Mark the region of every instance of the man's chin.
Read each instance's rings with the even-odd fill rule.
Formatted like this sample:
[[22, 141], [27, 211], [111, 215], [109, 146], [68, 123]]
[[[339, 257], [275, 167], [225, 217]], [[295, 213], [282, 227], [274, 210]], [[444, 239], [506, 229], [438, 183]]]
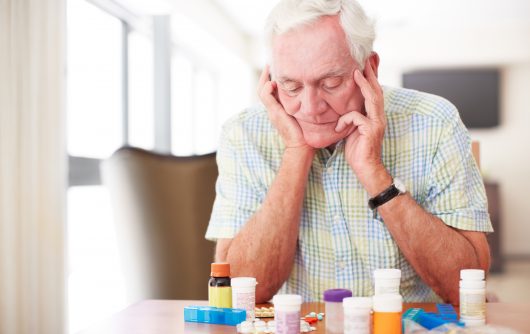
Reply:
[[335, 144], [343, 138], [340, 134], [334, 133], [331, 135], [326, 136], [322, 135], [313, 135], [309, 134], [309, 135], [304, 134], [304, 138], [307, 144], [312, 147], [316, 149], [326, 148]]

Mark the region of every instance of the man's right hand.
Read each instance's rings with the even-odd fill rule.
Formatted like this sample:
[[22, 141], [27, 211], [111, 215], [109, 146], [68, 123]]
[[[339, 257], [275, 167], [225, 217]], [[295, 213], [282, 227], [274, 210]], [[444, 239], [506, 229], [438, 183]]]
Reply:
[[277, 98], [277, 84], [275, 81], [271, 81], [269, 75], [269, 65], [266, 65], [260, 77], [258, 85], [258, 95], [267, 110], [269, 118], [275, 127], [279, 132], [285, 144], [286, 148], [310, 148], [305, 141], [301, 128], [295, 119], [287, 113]]

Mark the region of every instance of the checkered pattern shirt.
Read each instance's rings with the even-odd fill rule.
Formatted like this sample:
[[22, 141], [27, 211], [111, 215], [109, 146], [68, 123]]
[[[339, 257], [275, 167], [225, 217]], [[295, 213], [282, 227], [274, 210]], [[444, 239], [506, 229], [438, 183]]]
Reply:
[[[378, 212], [370, 210], [367, 204], [369, 196], [346, 161], [344, 154], [344, 141], [340, 141], [332, 154], [326, 149], [317, 150], [308, 177], [301, 218], [296, 253], [292, 272], [279, 292], [301, 294], [304, 301], [321, 301], [324, 290], [331, 288], [349, 288], [355, 296], [373, 296], [373, 271], [378, 268], [399, 268], [402, 272], [400, 291], [405, 301], [437, 302], [441, 299], [425, 284], [402, 254]], [[407, 89], [384, 87], [385, 109], [388, 124], [383, 143], [382, 160], [389, 173], [403, 181], [414, 199], [426, 210], [441, 219], [445, 224], [461, 230], [492, 232], [483, 182], [471, 152], [470, 139], [455, 107], [443, 98]], [[217, 194], [210, 222], [206, 234], [206, 239], [233, 238], [263, 202], [279, 168], [284, 147], [281, 137], [271, 123], [263, 106], [257, 106], [248, 109], [228, 121], [224, 126], [217, 157], [219, 172], [216, 188]]]

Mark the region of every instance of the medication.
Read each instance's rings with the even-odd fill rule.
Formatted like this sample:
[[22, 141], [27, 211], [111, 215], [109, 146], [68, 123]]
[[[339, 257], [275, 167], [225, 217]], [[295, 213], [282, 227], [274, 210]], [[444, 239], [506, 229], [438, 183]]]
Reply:
[[255, 301], [255, 297], [256, 279], [252, 277], [237, 277], [231, 279], [232, 295], [232, 307], [234, 308], [245, 309], [247, 312], [247, 320], [251, 320], [254, 319]]
[[372, 310], [372, 298], [368, 297], [350, 297], [343, 299], [344, 323], [344, 334], [370, 334], [372, 326], [371, 312]]
[[226, 308], [232, 308], [232, 295], [230, 275], [230, 265], [227, 263], [211, 263], [211, 276], [209, 280], [209, 289], [208, 293], [209, 299], [209, 305], [213, 307]]
[[246, 319], [246, 311], [241, 309], [221, 308], [214, 307], [208, 306], [186, 306], [184, 309], [184, 320], [187, 322], [192, 322], [214, 324], [229, 325], [234, 326], [242, 322]]
[[274, 317], [274, 307], [268, 307], [270, 308], [265, 307], [261, 307], [261, 308], [256, 307], [254, 310], [254, 313], [255, 317], [260, 318], [270, 318]]
[[326, 333], [343, 333], [343, 328], [344, 322], [343, 299], [352, 296], [352, 291], [345, 289], [329, 289], [323, 292], [323, 298], [325, 303], [326, 323]]
[[484, 325], [485, 323], [486, 304], [485, 291], [486, 283], [484, 280], [485, 274], [483, 270], [475, 269], [463, 269], [460, 274], [461, 279], [460, 282], [460, 319], [468, 327]]
[[302, 301], [302, 297], [299, 295], [286, 294], [284, 295], [276, 295], [273, 297], [273, 301], [275, 313], [275, 332], [278, 334], [300, 334], [300, 313]]
[[381, 294], [373, 296], [373, 308], [374, 312], [373, 319], [373, 334], [401, 334], [402, 332], [401, 316], [402, 308], [402, 297], [398, 294]]
[[375, 295], [384, 294], [399, 294], [400, 283], [401, 275], [401, 270], [397, 269], [375, 269], [373, 275], [374, 273], [374, 287]]

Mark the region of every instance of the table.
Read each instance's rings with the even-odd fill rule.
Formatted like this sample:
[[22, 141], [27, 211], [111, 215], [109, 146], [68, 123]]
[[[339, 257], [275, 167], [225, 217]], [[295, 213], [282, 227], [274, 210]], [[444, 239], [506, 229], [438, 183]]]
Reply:
[[[105, 322], [80, 333], [81, 334], [158, 334], [187, 333], [191, 334], [198, 333], [236, 333], [236, 326], [213, 325], [183, 322], [183, 310], [186, 305], [207, 305], [207, 301], [173, 300], [145, 300], [132, 305], [115, 315]], [[487, 323], [511, 328], [519, 331], [523, 334], [530, 333], [530, 303], [487, 303]], [[303, 303], [302, 308], [302, 316], [312, 311], [317, 312], [324, 312], [324, 303]], [[406, 303], [403, 308], [420, 307], [428, 311], [436, 311], [434, 304], [426, 303]], [[317, 330], [310, 333], [315, 334], [325, 333], [325, 319], [314, 325]]]

